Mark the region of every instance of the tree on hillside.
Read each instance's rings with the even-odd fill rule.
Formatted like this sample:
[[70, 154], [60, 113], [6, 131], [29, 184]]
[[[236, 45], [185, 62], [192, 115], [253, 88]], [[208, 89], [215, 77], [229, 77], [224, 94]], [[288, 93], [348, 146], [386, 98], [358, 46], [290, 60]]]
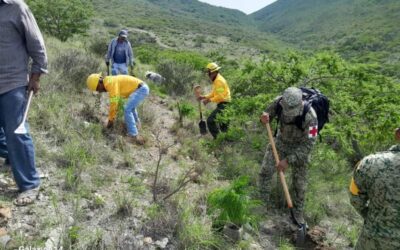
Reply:
[[27, 0], [27, 2], [34, 14], [41, 29], [45, 32], [56, 37], [62, 41], [64, 41], [76, 34], [84, 34], [89, 26], [89, 21], [93, 14], [93, 7], [90, 1], [72, 0]]

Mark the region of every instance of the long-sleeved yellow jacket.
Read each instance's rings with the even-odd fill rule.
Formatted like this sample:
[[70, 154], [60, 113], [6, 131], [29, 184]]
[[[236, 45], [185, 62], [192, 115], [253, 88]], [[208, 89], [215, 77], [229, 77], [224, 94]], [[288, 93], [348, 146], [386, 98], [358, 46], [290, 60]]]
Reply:
[[110, 102], [110, 106], [108, 120], [113, 121], [116, 117], [118, 108], [121, 98], [128, 98], [130, 94], [134, 92], [138, 88], [139, 84], [143, 82], [141, 79], [132, 76], [126, 75], [119, 75], [115, 76], [108, 76], [104, 78], [103, 82], [106, 90], [109, 94]]
[[219, 103], [224, 102], [230, 102], [231, 100], [230, 90], [226, 80], [224, 78], [221, 74], [218, 74], [214, 80], [212, 86], [212, 90], [209, 94], [205, 95], [205, 98], [210, 99], [211, 102]]

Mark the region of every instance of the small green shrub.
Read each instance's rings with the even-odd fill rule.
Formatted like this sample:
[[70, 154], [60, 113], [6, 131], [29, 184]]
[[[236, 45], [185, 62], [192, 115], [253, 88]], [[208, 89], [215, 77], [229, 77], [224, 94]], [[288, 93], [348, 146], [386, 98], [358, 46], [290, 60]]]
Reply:
[[195, 52], [180, 51], [172, 50], [166, 50], [161, 53], [160, 58], [166, 58], [166, 59], [174, 61], [181, 64], [188, 65], [195, 69], [196, 70], [200, 71], [204, 70], [204, 69], [209, 61], [208, 58], [207, 58], [200, 54]]
[[157, 66], [157, 71], [167, 79], [164, 85], [167, 91], [170, 95], [181, 96], [185, 95], [191, 91], [193, 82], [196, 78], [196, 73], [192, 65], [185, 64], [170, 60], [162, 60]]
[[137, 195], [141, 195], [145, 193], [146, 191], [146, 186], [143, 184], [142, 179], [139, 178], [135, 176], [130, 176], [126, 181], [129, 185], [129, 190], [135, 194]]
[[195, 108], [188, 102], [183, 101], [179, 101], [178, 100], [177, 105], [179, 116], [179, 120], [182, 127], [183, 125], [183, 120], [185, 117], [188, 118], [193, 118], [196, 113]]
[[[132, 35], [131, 35], [129, 39], [133, 47], [134, 46], [135, 46], [147, 44], [155, 44], [156, 42], [156, 38], [146, 33], [142, 33], [138, 32]], [[136, 49], [134, 48], [133, 48], [134, 50]]]
[[86, 78], [92, 73], [99, 72], [99, 63], [98, 59], [91, 54], [77, 49], [74, 49], [67, 52], [62, 53], [55, 58], [53, 65], [54, 69], [58, 71], [63, 75], [65, 81], [58, 83], [54, 83], [59, 85], [62, 90], [75, 91], [79, 91], [84, 88], [86, 88]]
[[93, 200], [93, 207], [96, 208], [102, 208], [104, 207], [106, 203], [105, 199], [101, 196], [97, 194], [95, 194]]
[[81, 182], [81, 176], [82, 168], [74, 167], [75, 166], [71, 166], [66, 169], [65, 174], [64, 188], [67, 190], [71, 190], [76, 191], [78, 187]]
[[193, 207], [189, 204], [185, 204], [181, 211], [182, 211], [179, 216], [178, 235], [179, 243], [181, 249], [221, 249], [223, 245], [223, 241], [222, 237], [218, 236], [217, 234], [213, 234], [210, 222], [196, 215]]
[[103, 23], [104, 26], [106, 27], [115, 28], [119, 26], [116, 20], [114, 19], [105, 19]]
[[160, 50], [156, 47], [149, 45], [143, 45], [141, 46], [136, 48], [135, 50], [136, 56], [140, 61], [141, 62], [145, 64], [154, 64], [158, 61], [159, 57]]
[[257, 217], [252, 212], [253, 209], [262, 203], [251, 198], [250, 193], [249, 180], [247, 176], [242, 176], [232, 182], [231, 185], [225, 188], [220, 188], [211, 192], [207, 200], [210, 207], [209, 211], [211, 215], [215, 216], [213, 221], [214, 227], [219, 228], [223, 227], [227, 223], [233, 224], [239, 227], [246, 224], [256, 226]]
[[104, 37], [100, 38], [98, 38], [98, 36], [91, 38], [91, 42], [89, 45], [89, 50], [93, 53], [99, 56], [104, 57], [107, 52], [108, 48], [108, 45], [111, 39], [108, 39]]
[[115, 197], [114, 195], [114, 201], [117, 207], [117, 211], [115, 212], [119, 215], [124, 216], [131, 216], [133, 211], [134, 204], [134, 200], [131, 198], [130, 198], [128, 194], [124, 193], [120, 194], [121, 193], [117, 193]]

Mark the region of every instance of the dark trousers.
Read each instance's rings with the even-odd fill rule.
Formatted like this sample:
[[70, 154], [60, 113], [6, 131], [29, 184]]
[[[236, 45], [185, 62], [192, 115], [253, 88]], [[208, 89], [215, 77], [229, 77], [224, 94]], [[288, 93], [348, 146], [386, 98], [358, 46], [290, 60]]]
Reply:
[[210, 132], [215, 139], [220, 131], [225, 132], [228, 130], [228, 123], [221, 123], [223, 122], [217, 123], [216, 120], [218, 115], [221, 114], [227, 105], [229, 103], [223, 102], [225, 103], [219, 103], [216, 108], [209, 116], [207, 119], [207, 125]]

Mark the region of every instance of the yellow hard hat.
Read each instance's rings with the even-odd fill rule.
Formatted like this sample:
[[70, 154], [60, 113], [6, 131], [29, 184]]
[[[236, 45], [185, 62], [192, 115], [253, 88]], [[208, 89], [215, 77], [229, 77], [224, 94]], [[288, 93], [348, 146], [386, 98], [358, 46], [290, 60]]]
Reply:
[[208, 63], [207, 67], [206, 67], [209, 72], [214, 72], [220, 70], [221, 68], [217, 63], [211, 62], [212, 63]]
[[87, 86], [90, 90], [95, 91], [96, 91], [99, 81], [99, 80], [101, 76], [101, 74], [91, 74], [87, 79]]

